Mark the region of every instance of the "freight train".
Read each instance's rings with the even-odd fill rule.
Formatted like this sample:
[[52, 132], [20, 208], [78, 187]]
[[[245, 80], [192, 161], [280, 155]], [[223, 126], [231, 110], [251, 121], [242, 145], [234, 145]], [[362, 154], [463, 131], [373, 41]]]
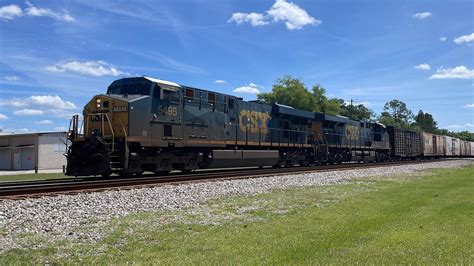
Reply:
[[120, 79], [111, 83], [106, 93], [94, 96], [84, 107], [82, 119], [77, 115], [72, 118], [69, 133], [66, 174], [73, 176], [107, 176], [113, 173], [121, 175], [140, 175], [145, 171], [163, 174], [175, 170], [187, 172], [205, 168], [250, 167], [288, 167], [303, 165], [338, 164], [351, 161], [363, 162], [426, 157], [465, 156], [474, 155], [474, 144], [449, 137], [416, 132], [390, 127], [374, 122], [351, 120], [345, 117], [304, 111], [280, 104], [267, 104], [256, 101], [245, 101], [239, 97], [182, 85], [172, 82], [144, 76]]

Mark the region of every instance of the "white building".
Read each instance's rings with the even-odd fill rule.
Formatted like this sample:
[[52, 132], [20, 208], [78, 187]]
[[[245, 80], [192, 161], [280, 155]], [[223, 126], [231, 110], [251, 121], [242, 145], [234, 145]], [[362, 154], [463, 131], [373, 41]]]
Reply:
[[12, 134], [0, 135], [0, 170], [29, 170], [37, 168], [38, 169], [59, 169], [66, 165], [65, 148], [66, 150], [65, 142], [67, 139], [67, 132], [43, 132], [41, 133], [32, 133]]

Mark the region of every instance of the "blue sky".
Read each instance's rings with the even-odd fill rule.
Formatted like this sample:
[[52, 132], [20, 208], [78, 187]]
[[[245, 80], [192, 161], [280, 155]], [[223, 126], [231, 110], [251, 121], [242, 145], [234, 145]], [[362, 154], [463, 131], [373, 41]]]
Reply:
[[106, 1], [0, 1], [0, 129], [14, 132], [60, 130], [68, 126], [70, 114], [81, 113], [82, 106], [95, 94], [103, 93], [110, 82], [121, 77], [146, 75], [188, 85], [241, 96], [247, 99], [255, 99], [255, 93], [270, 91], [275, 80], [284, 75], [291, 75], [301, 79], [309, 86], [320, 84], [327, 89], [327, 95], [366, 104], [379, 114], [384, 103], [392, 99], [401, 99], [415, 113], [420, 109], [433, 114], [440, 127], [455, 131], [464, 130], [474, 131], [474, 52], [473, 2], [469, 0], [440, 1], [412, 0], [361, 1], [343, 0], [311, 1], [307, 0], [229, 1]]

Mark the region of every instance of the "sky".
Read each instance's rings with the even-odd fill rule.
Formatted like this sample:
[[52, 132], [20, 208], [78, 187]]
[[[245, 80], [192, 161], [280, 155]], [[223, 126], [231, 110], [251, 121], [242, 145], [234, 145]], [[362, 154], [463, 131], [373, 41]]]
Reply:
[[385, 103], [393, 99], [403, 100], [416, 115], [420, 109], [433, 115], [439, 127], [455, 131], [467, 130], [474, 133], [474, 2], [470, 0], [310, 0], [273, 0], [205, 1], [201, 0], [137, 1], [73, 1], [8, 1], [0, 0], [0, 128], [5, 132], [25, 132], [59, 130], [67, 130], [71, 115], [81, 113], [83, 107], [94, 95], [104, 93], [111, 82], [119, 78], [144, 75], [171, 81], [181, 84], [240, 96], [247, 100], [255, 99], [258, 92], [270, 92], [276, 80], [286, 74], [300, 79], [310, 88], [317, 83], [326, 88], [328, 96], [364, 104], [379, 114]]

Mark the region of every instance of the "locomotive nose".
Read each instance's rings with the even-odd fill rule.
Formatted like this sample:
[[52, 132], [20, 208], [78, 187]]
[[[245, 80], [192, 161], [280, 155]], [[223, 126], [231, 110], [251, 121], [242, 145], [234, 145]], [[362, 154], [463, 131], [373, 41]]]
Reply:
[[110, 171], [109, 162], [109, 153], [105, 142], [99, 137], [97, 136], [82, 142], [74, 142], [69, 149], [67, 158], [68, 162], [66, 172], [67, 175], [80, 176], [84, 176], [109, 175]]

